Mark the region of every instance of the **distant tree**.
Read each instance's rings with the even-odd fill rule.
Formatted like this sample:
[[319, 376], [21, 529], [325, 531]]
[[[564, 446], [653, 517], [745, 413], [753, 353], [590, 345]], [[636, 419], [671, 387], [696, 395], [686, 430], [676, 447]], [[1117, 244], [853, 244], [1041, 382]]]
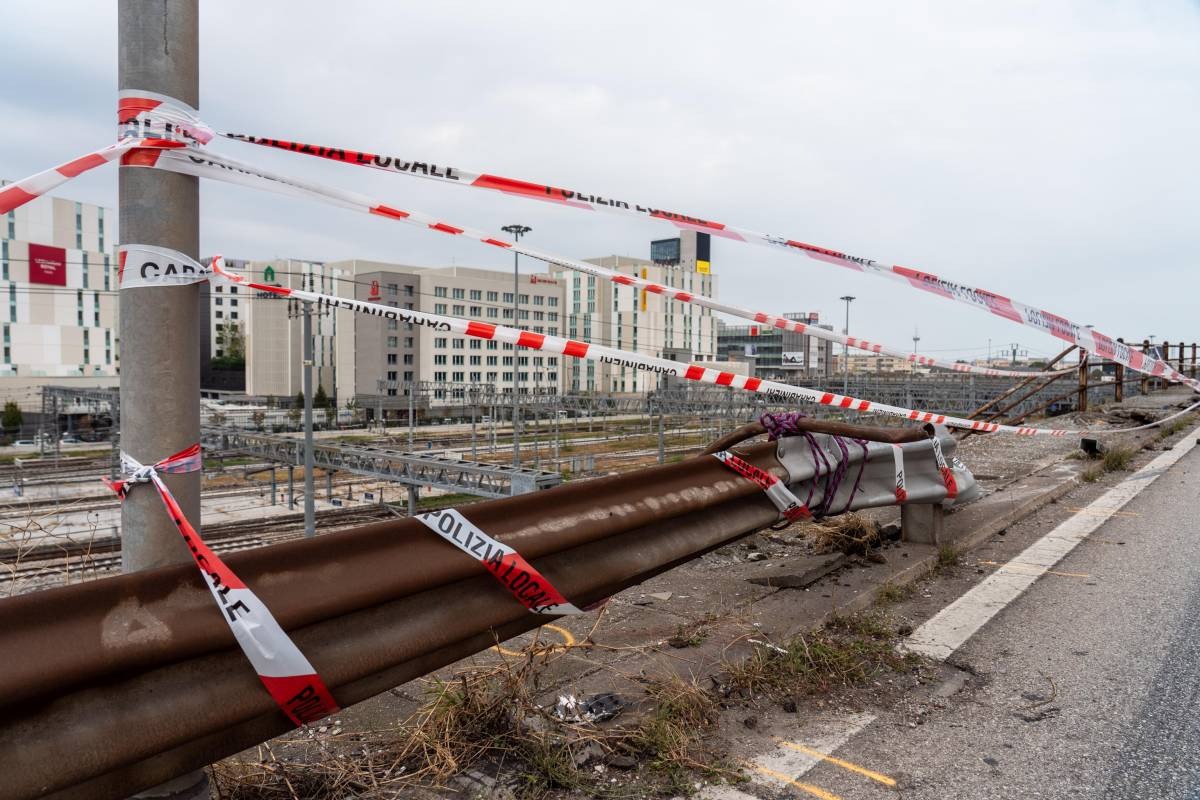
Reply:
[[276, 396], [267, 396], [265, 402], [266, 407], [269, 409], [273, 409], [277, 407], [278, 403]]
[[329, 398], [322, 384], [318, 383], [317, 388], [314, 394], [313, 404], [314, 408], [328, 408], [329, 404]]
[[224, 426], [227, 421], [227, 415], [219, 411], [214, 411], [210, 413], [209, 418], [210, 423], [216, 426]]
[[21, 429], [23, 422], [23, 413], [15, 401], [7, 401], [4, 406], [3, 411], [0, 415], [0, 426], [7, 432], [14, 432]]
[[251, 420], [256, 429], [260, 431], [263, 430], [266, 418], [266, 413], [262, 410], [255, 410], [251, 415]]
[[298, 392], [293, 401], [288, 411], [288, 416], [293, 426], [297, 426], [302, 416], [305, 400], [303, 392]]

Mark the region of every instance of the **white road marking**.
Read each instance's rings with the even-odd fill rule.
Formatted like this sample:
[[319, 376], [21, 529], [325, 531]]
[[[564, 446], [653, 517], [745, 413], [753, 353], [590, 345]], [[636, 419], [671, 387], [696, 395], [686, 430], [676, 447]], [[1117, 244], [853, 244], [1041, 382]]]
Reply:
[[1170, 450], [1165, 452], [1087, 506], [1084, 513], [1078, 513], [1062, 523], [1009, 562], [1021, 565], [1012, 571], [1001, 568], [918, 628], [901, 644], [900, 648], [944, 660], [960, 647], [996, 614], [1015, 599], [1081, 542], [1196, 446], [1200, 428], [1189, 433]]

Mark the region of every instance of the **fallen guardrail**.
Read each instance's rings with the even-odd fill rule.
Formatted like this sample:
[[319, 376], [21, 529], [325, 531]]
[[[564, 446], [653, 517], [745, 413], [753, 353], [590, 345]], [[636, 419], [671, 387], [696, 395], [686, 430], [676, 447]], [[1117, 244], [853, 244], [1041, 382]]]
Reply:
[[[197, 570], [188, 563], [0, 600], [0, 772], [0, 798], [121, 798], [269, 739], [292, 727], [249, 667]], [[799, 435], [741, 448], [735, 456], [758, 471], [751, 479], [707, 455], [619, 476], [563, 485], [537, 494], [471, 504], [470, 521], [523, 555], [571, 601], [582, 607], [779, 521], [781, 512], [764, 485], [777, 480], [815, 516], [897, 503], [897, 463], [907, 503], [939, 504], [967, 498], [974, 490], [973, 476], [953, 458], [954, 441], [943, 428], [936, 437], [894, 445], [800, 431]], [[478, 562], [432, 534], [419, 520], [407, 518], [234, 554], [226, 561], [258, 595], [316, 668], [341, 706], [357, 703], [546, 622], [547, 617], [528, 613]]]

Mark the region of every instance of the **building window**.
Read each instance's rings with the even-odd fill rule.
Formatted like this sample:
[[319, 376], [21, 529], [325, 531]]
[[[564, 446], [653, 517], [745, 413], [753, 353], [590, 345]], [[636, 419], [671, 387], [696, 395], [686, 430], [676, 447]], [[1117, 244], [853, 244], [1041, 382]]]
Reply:
[[222, 319], [223, 317], [223, 311], [217, 311], [216, 310], [215, 315], [217, 319]]
[[235, 311], [230, 313], [230, 319], [235, 320], [239, 318], [239, 313]]
[[533, 298], [533, 305], [538, 306], [544, 305], [545, 297], [541, 295], [535, 295]]
[[414, 346], [414, 337], [404, 337], [404, 347], [409, 348]]
[[488, 366], [496, 366], [498, 363], [498, 356], [487, 356], [487, 360], [486, 362]]
[[482, 378], [482, 372], [470, 372], [470, 380], [476, 383], [480, 382]]
[[447, 356], [443, 354], [434, 354], [434, 365], [447, 365]]
[[453, 341], [453, 347], [456, 349], [463, 349], [465, 346], [465, 339], [461, 338], [454, 338]]
[[93, 311], [94, 327], [100, 327], [100, 309], [99, 296], [97, 292], [93, 292]]
[[514, 294], [510, 292], [505, 292], [503, 296], [503, 302], [508, 304], [512, 303], [514, 298]]
[[397, 380], [397, 371], [387, 371], [386, 376], [386, 380]]
[[474, 301], [478, 301], [482, 299], [482, 290], [471, 289], [470, 292], [470, 299]]
[[89, 288], [89, 265], [88, 254], [85, 252], [81, 254], [82, 258], [81, 267], [82, 265], [82, 284], [83, 288]]
[[448, 339], [444, 337], [436, 337], [434, 341], [434, 346], [437, 347], [443, 348], [447, 347]]
[[482, 315], [483, 311], [481, 306], [476, 306], [472, 305], [474, 306], [470, 306], [469, 315], [472, 317], [478, 317]]
[[393, 319], [389, 319], [387, 322], [387, 330], [398, 330], [398, 324], [397, 320]]
[[477, 350], [482, 349], [483, 340], [475, 339], [471, 339], [468, 343], [469, 349]]
[[76, 225], [75, 229], [76, 241], [75, 248], [82, 250], [83, 248], [82, 235], [82, 207], [81, 203], [77, 202], [74, 204], [75, 208], [75, 221]]
[[393, 348], [398, 346], [398, 337], [394, 336], [388, 336], [386, 342], [387, 340], [387, 346]]
[[406, 365], [414, 365], [414, 357], [412, 353], [403, 355], [403, 363]]
[[220, 306], [221, 306], [225, 303], [223, 303], [223, 298], [219, 297], [214, 300], [215, 305]]
[[238, 299], [236, 298], [231, 298], [230, 303], [231, 306], [237, 306], [238, 304]]
[[398, 296], [399, 292], [399, 288], [398, 284], [388, 284], [387, 286], [388, 296]]
[[465, 293], [464, 289], [460, 288], [454, 288], [452, 291], [452, 299], [465, 299]]
[[499, 343], [493, 340], [488, 340], [486, 343], [486, 349], [491, 350], [497, 350]]
[[476, 366], [481, 365], [482, 361], [481, 360], [482, 357], [477, 355], [472, 355], [469, 362], [472, 366]]
[[440, 315], [445, 315], [447, 312], [447, 304], [441, 303], [436, 303], [434, 309], [435, 309], [434, 313]]
[[104, 234], [105, 236], [104, 221], [104, 210], [102, 206], [98, 210], [98, 222], [99, 250], [103, 252], [105, 249]]
[[11, 364], [11, 347], [10, 328], [9, 324], [3, 324], [3, 351], [4, 363]]
[[398, 362], [397, 358], [397, 354], [387, 354], [386, 361], [387, 365], [396, 365]]
[[499, 295], [497, 291], [487, 291], [487, 300], [490, 302], [495, 302], [499, 299]]
[[2, 266], [2, 280], [9, 280], [9, 243], [8, 239], [0, 240], [0, 266]]
[[464, 365], [464, 355], [453, 355], [451, 363], [456, 366], [460, 366]]
[[548, 305], [551, 307], [558, 307], [558, 298], [554, 296], [550, 296], [548, 299]]
[[9, 303], [10, 321], [15, 323], [17, 321], [17, 308], [16, 283], [10, 283], [9, 288]]
[[111, 270], [110, 257], [106, 253], [103, 257], [104, 263], [104, 291], [111, 291], [110, 276]]
[[434, 381], [445, 382], [447, 373], [444, 371], [434, 371]]
[[499, 310], [495, 307], [487, 307], [487, 318], [498, 318]]
[[466, 314], [465, 305], [457, 304], [453, 304], [453, 314], [457, 316], [462, 316]]
[[447, 297], [447, 287], [439, 286], [434, 288], [434, 296], [439, 298], [443, 298]]
[[83, 291], [77, 291], [77, 326], [82, 328], [84, 324], [83, 295]]
[[413, 297], [414, 293], [414, 287], [410, 285], [406, 285], [404, 288], [404, 296], [409, 297]]
[[452, 373], [452, 380], [456, 382], [460, 382], [464, 381], [464, 372], [460, 371], [456, 371]]
[[90, 363], [90, 329], [84, 328], [83, 331], [83, 363], [86, 364]]

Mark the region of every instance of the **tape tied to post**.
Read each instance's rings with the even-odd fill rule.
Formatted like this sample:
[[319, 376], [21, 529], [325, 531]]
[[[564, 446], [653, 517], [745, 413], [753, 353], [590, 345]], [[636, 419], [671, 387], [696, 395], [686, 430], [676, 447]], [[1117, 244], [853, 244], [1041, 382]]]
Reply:
[[212, 596], [242, 651], [249, 661], [269, 694], [284, 714], [297, 726], [313, 722], [339, 710], [337, 703], [311, 664], [278, 623], [265, 605], [237, 576], [204, 541], [188, 520], [161, 477], [162, 474], [180, 474], [198, 471], [202, 466], [201, 448], [199, 442], [152, 465], [143, 465], [122, 450], [121, 463], [126, 477], [116, 480], [102, 479], [123, 501], [134, 486], [143, 483], [153, 484], [169, 515], [183, 539]]

